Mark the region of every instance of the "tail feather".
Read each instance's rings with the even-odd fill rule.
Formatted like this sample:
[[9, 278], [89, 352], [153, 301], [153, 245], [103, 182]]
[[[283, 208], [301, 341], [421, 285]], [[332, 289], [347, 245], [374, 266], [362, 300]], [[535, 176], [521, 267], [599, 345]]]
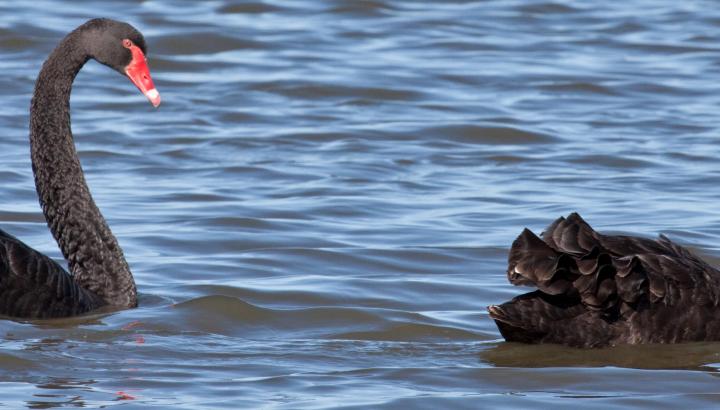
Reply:
[[[605, 237], [595, 232], [578, 214], [574, 213], [565, 218], [559, 218], [548, 227], [540, 238], [526, 228], [513, 243], [509, 253], [507, 274], [510, 282], [516, 285], [528, 285], [536, 287], [537, 291], [520, 296], [504, 304], [488, 309], [506, 340], [529, 342], [552, 341], [568, 344], [572, 344], [558, 335], [567, 334], [566, 328], [571, 327], [569, 322], [578, 321], [594, 328], [604, 328], [608, 323], [620, 320], [634, 312], [640, 300], [656, 301], [663, 296], [667, 285], [658, 265], [669, 263], [656, 255], [618, 255], [619, 248], [610, 250], [603, 246], [607, 238], [614, 245], [621, 243], [616, 237]], [[632, 249], [666, 245], [648, 245], [641, 241], [632, 244]]]
[[572, 213], [567, 218], [561, 217], [552, 223], [542, 234], [543, 239], [549, 246], [558, 251], [566, 253], [577, 254], [586, 254], [599, 244], [598, 235], [582, 217], [576, 213]]
[[[590, 313], [577, 299], [569, 299], [545, 294], [539, 290], [527, 294], [521, 295], [501, 305], [491, 306], [487, 309], [491, 317], [495, 322], [501, 334], [506, 341], [525, 343], [562, 343], [579, 346], [586, 346], [585, 340], [592, 340], [592, 345], [596, 344], [598, 340], [603, 341], [611, 336], [606, 325], [594, 326], [586, 326]], [[577, 332], [577, 326], [581, 328], [583, 332]], [[587, 337], [588, 333], [592, 333], [592, 337]]]
[[511, 283], [518, 285], [533, 284], [551, 279], [553, 273], [557, 268], [559, 254], [528, 229], [525, 229], [513, 243], [510, 251], [508, 265], [508, 277]]
[[644, 260], [645, 255], [624, 257], [617, 257], [603, 247], [600, 237], [578, 214], [574, 213], [565, 218], [559, 218], [548, 227], [541, 239], [526, 228], [513, 243], [509, 254], [507, 274], [510, 282], [516, 285], [528, 285], [536, 287], [545, 294], [580, 300], [589, 310], [601, 310], [607, 313], [617, 312], [623, 303], [634, 303], [642, 297], [658, 298], [663, 296], [666, 285], [663, 276], [644, 269], [644, 264], [659, 265], [666, 262], [655, 257]]
[[705, 340], [707, 326], [701, 323], [689, 328], [684, 324], [668, 324], [662, 318], [671, 313], [684, 317], [690, 309], [701, 311], [714, 318], [716, 309], [720, 304], [720, 272], [701, 260], [690, 251], [662, 236], [656, 240], [619, 235], [615, 236], [603, 235], [594, 231], [577, 213], [556, 219], [542, 234], [542, 239], [526, 229], [514, 241], [509, 253], [507, 275], [512, 284], [535, 286], [537, 290], [517, 297], [499, 306], [491, 306], [488, 311], [507, 341], [534, 343], [550, 342], [583, 347], [601, 346], [619, 342], [632, 343], [689, 340]]

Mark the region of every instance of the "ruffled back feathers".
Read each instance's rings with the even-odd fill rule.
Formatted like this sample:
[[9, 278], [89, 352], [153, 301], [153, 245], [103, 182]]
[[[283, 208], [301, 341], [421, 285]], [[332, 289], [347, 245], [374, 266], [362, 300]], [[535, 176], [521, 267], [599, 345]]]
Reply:
[[720, 297], [720, 273], [685, 248], [662, 236], [657, 240], [624, 236], [608, 236], [596, 233], [578, 214], [574, 213], [565, 218], [561, 217], [551, 224], [540, 238], [526, 228], [514, 242], [509, 253], [508, 279], [512, 284], [534, 286], [539, 290], [517, 297], [503, 305], [489, 307], [489, 311], [506, 340], [530, 343], [557, 343], [582, 347], [596, 347], [622, 343], [669, 343], [704, 340], [720, 340], [720, 327], [714, 317]]

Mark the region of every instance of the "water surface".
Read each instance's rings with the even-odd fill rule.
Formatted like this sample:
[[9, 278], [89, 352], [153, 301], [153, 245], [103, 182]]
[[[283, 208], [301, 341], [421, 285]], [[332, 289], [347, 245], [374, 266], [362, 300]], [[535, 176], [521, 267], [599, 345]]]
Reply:
[[506, 249], [525, 226], [539, 232], [556, 217], [576, 211], [601, 230], [653, 236], [661, 232], [689, 246], [712, 262], [720, 262], [720, 211], [717, 207], [720, 50], [720, 14], [714, 2], [461, 1], [339, 0], [174, 2], [164, 1], [4, 2], [0, 3], [0, 176], [0, 226], [40, 251], [61, 259], [37, 204], [30, 167], [26, 120], [34, 79], [45, 57], [64, 34], [91, 17], [104, 16], [130, 21], [144, 33], [149, 44], [149, 63], [164, 104], [155, 111], [128, 80], [92, 61], [76, 80], [71, 103], [75, 138], [92, 192], [123, 248], [141, 291], [139, 309], [67, 320], [29, 323], [0, 320], [0, 408], [31, 408], [124, 406], [128, 408], [497, 408], [709, 408], [720, 402], [720, 345], [644, 346], [585, 351], [553, 346], [528, 346], [504, 343], [485, 309], [523, 291], [505, 282]]

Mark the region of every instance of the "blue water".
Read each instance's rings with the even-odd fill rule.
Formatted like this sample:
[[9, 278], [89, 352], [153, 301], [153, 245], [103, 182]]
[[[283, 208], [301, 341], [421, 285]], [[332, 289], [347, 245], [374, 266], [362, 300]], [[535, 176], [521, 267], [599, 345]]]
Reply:
[[36, 74], [48, 53], [66, 33], [89, 18], [103, 16], [128, 21], [143, 32], [149, 45], [149, 65], [164, 102], [156, 111], [128, 80], [96, 62], [89, 63], [76, 80], [71, 104], [75, 139], [92, 193], [124, 250], [140, 290], [140, 308], [117, 313], [50, 322], [0, 321], [0, 408], [100, 407], [197, 409], [202, 408], [628, 408], [710, 408], [720, 402], [720, 344], [627, 347], [585, 351], [553, 346], [528, 346], [504, 343], [485, 308], [524, 291], [506, 283], [506, 249], [525, 226], [539, 232], [556, 217], [578, 210], [598, 230], [653, 236], [662, 232], [716, 263], [720, 262], [720, 213], [717, 203], [720, 109], [720, 10], [711, 1], [463, 1], [337, 0], [173, 2], [157, 1], [0, 2], [0, 226], [42, 252], [62, 260], [37, 204], [29, 158], [27, 112]]

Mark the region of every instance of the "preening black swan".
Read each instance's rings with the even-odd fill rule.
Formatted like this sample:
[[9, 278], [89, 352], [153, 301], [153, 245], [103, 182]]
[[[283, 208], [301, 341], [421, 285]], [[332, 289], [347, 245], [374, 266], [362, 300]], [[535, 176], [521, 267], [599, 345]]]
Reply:
[[720, 340], [720, 272], [683, 247], [662, 236], [657, 240], [623, 236], [608, 236], [596, 233], [577, 213], [565, 218], [559, 218], [546, 229], [541, 239], [527, 229], [513, 242], [509, 255], [508, 278], [513, 285], [531, 285], [537, 287], [536, 291], [519, 296], [504, 304], [489, 307], [489, 312], [505, 340], [528, 343], [555, 343], [578, 347], [602, 347], [620, 344], [671, 343]]
[[146, 45], [143, 36], [129, 24], [106, 19], [93, 19], [80, 26], [65, 37], [46, 60], [37, 79], [30, 109], [30, 139], [32, 164], [38, 196], [47, 223], [69, 266], [70, 274], [50, 258], [29, 247], [14, 237], [0, 230], [0, 315], [22, 318], [51, 318], [78, 315], [108, 305], [119, 308], [137, 307], [136, 285], [122, 251], [91, 196], [75, 148], [70, 124], [69, 103], [73, 80], [86, 62], [91, 58], [116, 70], [130, 79], [156, 107], [160, 104], [160, 97], [152, 82], [146, 62]]

